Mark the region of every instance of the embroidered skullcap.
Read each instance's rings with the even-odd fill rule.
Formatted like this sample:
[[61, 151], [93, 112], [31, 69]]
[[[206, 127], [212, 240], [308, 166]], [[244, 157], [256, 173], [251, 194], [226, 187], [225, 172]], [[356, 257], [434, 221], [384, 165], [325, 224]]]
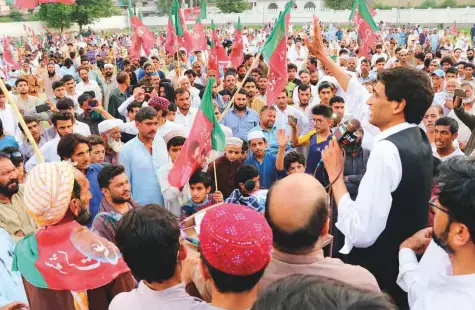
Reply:
[[251, 141], [253, 139], [257, 139], [261, 138], [265, 139], [263, 132], [260, 130], [255, 130], [257, 131], [252, 131], [248, 133], [248, 141]]
[[108, 119], [110, 120], [105, 120], [99, 123], [98, 125], [98, 129], [99, 133], [104, 133], [116, 127], [121, 127], [119, 126], [123, 123], [121, 120], [117, 119]]
[[148, 101], [148, 106], [154, 108], [164, 109], [168, 109], [169, 104], [170, 104], [169, 100], [163, 97], [155, 96]]
[[40, 227], [53, 225], [62, 220], [68, 208], [72, 193], [74, 184], [74, 173], [73, 166], [68, 162], [56, 162], [54, 163], [42, 163], [33, 168], [29, 174], [25, 185], [24, 194], [24, 201], [27, 212]]
[[234, 204], [225, 204], [207, 211], [200, 226], [200, 250], [203, 256], [210, 265], [218, 270], [227, 274], [238, 276], [246, 276], [254, 274], [263, 269], [270, 260], [272, 245], [272, 231], [265, 219], [261, 214], [245, 206]]
[[225, 145], [230, 145], [242, 147], [243, 143], [243, 142], [240, 138], [234, 137], [229, 137], [225, 139], [227, 140], [226, 141]]
[[185, 134], [183, 130], [177, 129], [172, 129], [164, 134], [163, 139], [164, 139], [166, 144], [168, 144], [168, 143], [172, 138], [177, 137], [185, 137]]

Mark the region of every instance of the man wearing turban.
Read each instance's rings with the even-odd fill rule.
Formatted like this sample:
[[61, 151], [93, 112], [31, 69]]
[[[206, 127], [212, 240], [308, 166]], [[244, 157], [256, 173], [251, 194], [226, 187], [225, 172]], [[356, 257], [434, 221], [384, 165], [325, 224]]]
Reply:
[[91, 197], [89, 183], [84, 174], [77, 170], [68, 162], [44, 163], [37, 166], [31, 171], [25, 185], [24, 199], [26, 210], [40, 228], [36, 233], [25, 237], [16, 247], [12, 270], [21, 272], [30, 307], [36, 310], [58, 309], [69, 310], [107, 309], [110, 302], [115, 295], [134, 289], [134, 284], [129, 269], [123, 260], [119, 251], [114, 244], [88, 230], [84, 225], [90, 221], [89, 201]]

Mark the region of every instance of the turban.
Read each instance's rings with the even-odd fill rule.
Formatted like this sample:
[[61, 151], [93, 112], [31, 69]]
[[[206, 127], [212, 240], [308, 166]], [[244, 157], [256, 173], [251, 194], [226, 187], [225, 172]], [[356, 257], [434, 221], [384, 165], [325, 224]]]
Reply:
[[124, 123], [119, 119], [108, 119], [110, 120], [105, 120], [99, 123], [98, 125], [98, 129], [99, 133], [104, 133], [116, 127], [120, 127], [121, 123], [122, 124]]
[[74, 167], [68, 162], [56, 162], [54, 163], [42, 163], [33, 168], [28, 177], [25, 185], [24, 194], [24, 201], [27, 212], [40, 227], [53, 225], [62, 220], [68, 208], [74, 185]]
[[200, 250], [203, 256], [210, 265], [220, 271], [230, 275], [239, 276], [249, 276], [263, 269], [270, 260], [272, 245], [272, 232], [270, 227], [262, 215], [249, 207], [235, 204], [224, 204], [206, 212], [200, 226]]

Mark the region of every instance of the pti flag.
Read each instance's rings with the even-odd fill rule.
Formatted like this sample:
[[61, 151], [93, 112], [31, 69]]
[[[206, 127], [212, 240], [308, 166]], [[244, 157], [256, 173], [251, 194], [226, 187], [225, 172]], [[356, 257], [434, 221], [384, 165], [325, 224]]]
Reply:
[[165, 49], [167, 53], [173, 53], [177, 50], [176, 43], [177, 40], [174, 26], [172, 10], [170, 8], [169, 10], [168, 17], [169, 15], [168, 21], [167, 32], [166, 36]]
[[131, 23], [133, 31], [131, 47], [130, 48], [130, 52], [132, 56], [137, 57], [141, 57], [141, 48], [147, 56], [150, 55], [150, 51], [153, 47], [156, 41], [155, 36], [151, 30], [143, 24], [143, 22], [135, 15], [131, 17]]
[[177, 44], [182, 47], [185, 48], [188, 53], [192, 50], [192, 41], [191, 35], [186, 28], [186, 24], [184, 20], [183, 15], [180, 9], [180, 6], [177, 0], [174, 0], [172, 8], [173, 12], [172, 11], [173, 21], [174, 31], [177, 37]]
[[188, 8], [182, 10], [184, 16], [184, 20], [187, 21], [195, 21], [199, 18], [202, 20], [207, 19], [207, 1], [205, 1], [198, 7]]
[[288, 81], [287, 66], [287, 39], [289, 24], [291, 7], [294, 2], [290, 1], [286, 4], [285, 9], [279, 17], [270, 35], [262, 48], [262, 54], [265, 60], [268, 62], [269, 68], [267, 91], [267, 105], [269, 106], [274, 103], [278, 95], [286, 86]]
[[214, 113], [214, 106], [212, 100], [212, 87], [215, 82], [215, 78], [209, 78], [200, 106], [189, 134], [184, 145], [169, 174], [168, 180], [171, 185], [178, 188], [182, 188], [188, 181], [191, 175], [197, 170], [201, 170], [208, 160], [210, 156], [211, 150], [222, 152], [225, 146], [225, 135]]
[[20, 68], [19, 64], [14, 61], [13, 56], [11, 50], [11, 45], [8, 37], [4, 38], [3, 44], [4, 60], [7, 66], [7, 67], [16, 69], [16, 70], [20, 69]]
[[242, 28], [240, 20], [240, 16], [238, 19], [235, 35], [235, 38], [233, 44], [233, 48], [231, 52], [230, 57], [232, 65], [236, 68], [241, 65], [244, 59], [243, 44], [242, 32]]
[[207, 42], [202, 23], [201, 24], [201, 19], [202, 18], [198, 17], [194, 26], [193, 27], [192, 38], [192, 42], [193, 50], [196, 51], [206, 51], [207, 49]]
[[374, 10], [367, 6], [364, 0], [355, 0], [352, 11], [350, 15], [350, 19], [357, 24], [358, 30], [358, 43], [361, 54], [369, 59], [371, 45], [376, 42], [376, 36], [375, 32], [378, 31], [378, 27], [374, 20], [372, 16], [375, 14]]

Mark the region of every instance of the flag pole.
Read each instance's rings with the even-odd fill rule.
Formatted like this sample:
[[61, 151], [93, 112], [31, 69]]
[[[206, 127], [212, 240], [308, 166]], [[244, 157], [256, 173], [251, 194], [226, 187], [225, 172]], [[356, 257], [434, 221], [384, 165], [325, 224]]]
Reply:
[[260, 59], [261, 53], [260, 51], [256, 56], [252, 64], [249, 68], [244, 78], [243, 79], [243, 83], [239, 84], [234, 94], [230, 101], [221, 115], [220, 119], [217, 121], [221, 121], [221, 120], [225, 115], [231, 107], [232, 104], [236, 95], [240, 90], [242, 87], [242, 85], [249, 75], [257, 60], [258, 63], [259, 59]]
[[13, 100], [12, 100], [4, 83], [2, 79], [0, 79], [0, 88], [14, 111], [23, 130], [25, 135], [27, 136], [27, 138], [31, 144], [34, 151], [40, 163], [44, 163], [44, 159], [36, 143], [36, 142], [32, 136], [30, 131], [27, 126], [17, 106]]
[[215, 184], [215, 192], [219, 191], [218, 186], [217, 172], [216, 163], [216, 156], [214, 156], [213, 161], [214, 174]]

